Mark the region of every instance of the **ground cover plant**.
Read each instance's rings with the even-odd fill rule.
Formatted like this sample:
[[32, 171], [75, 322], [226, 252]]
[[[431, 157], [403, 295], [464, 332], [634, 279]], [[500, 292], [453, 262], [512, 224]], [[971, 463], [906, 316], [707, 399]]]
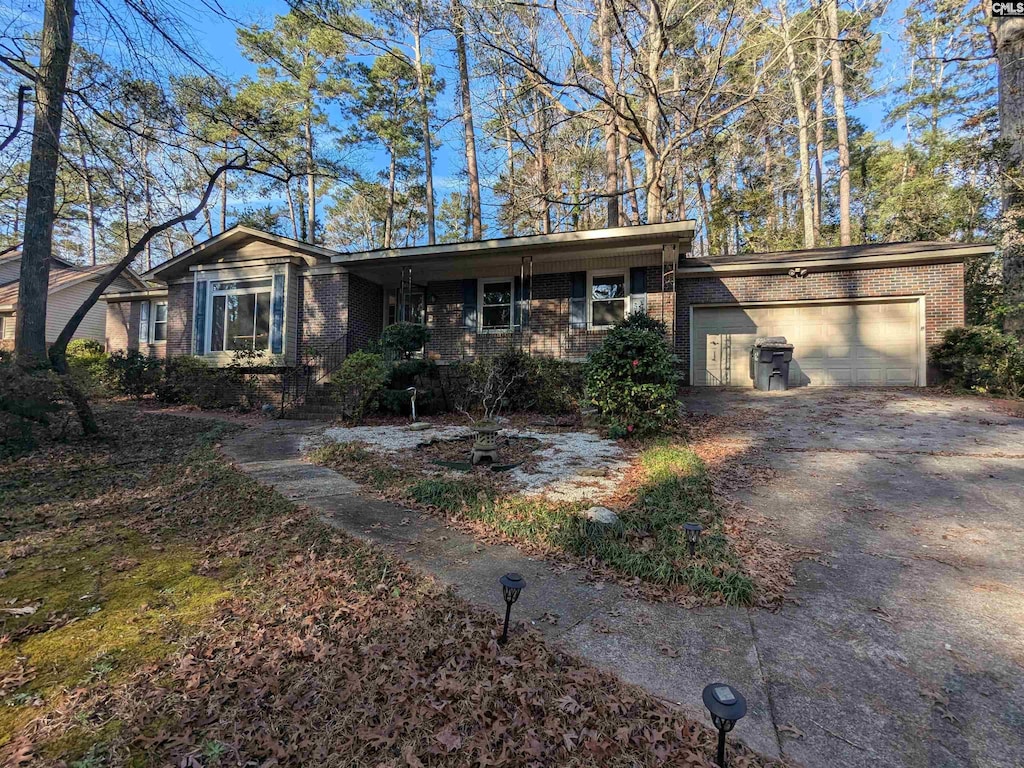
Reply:
[[[447, 518], [551, 554], [572, 556], [596, 569], [643, 583], [646, 592], [696, 603], [753, 604], [757, 590], [730, 544], [704, 462], [687, 446], [668, 441], [656, 441], [641, 449], [615, 500], [620, 522], [610, 526], [588, 520], [582, 513], [590, 503], [551, 500], [542, 495], [521, 495], [507, 475], [478, 468], [468, 472], [449, 472], [422, 462], [418, 450], [386, 455], [356, 443], [330, 443], [313, 449], [307, 457], [315, 463], [335, 468], [387, 498], [442, 515]], [[705, 527], [695, 558], [688, 555], [683, 524], [698, 521]]]
[[[235, 428], [206, 420], [147, 415], [126, 408], [104, 407], [98, 412], [106, 439], [60, 442], [42, 436], [36, 451], [0, 467], [0, 579], [5, 597], [0, 629], [0, 764], [70, 766], [362, 765], [405, 766], [550, 765], [713, 766], [714, 733], [644, 694], [547, 647], [521, 626], [504, 649], [497, 646], [498, 618], [475, 610], [382, 551], [341, 534], [229, 466], [216, 452], [216, 441]], [[730, 764], [749, 767], [773, 764], [740, 747]]]

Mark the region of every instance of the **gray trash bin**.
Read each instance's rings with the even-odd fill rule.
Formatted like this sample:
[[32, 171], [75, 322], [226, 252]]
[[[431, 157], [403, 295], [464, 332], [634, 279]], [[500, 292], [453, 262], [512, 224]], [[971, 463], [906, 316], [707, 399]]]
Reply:
[[760, 337], [756, 339], [751, 351], [750, 368], [750, 375], [756, 389], [767, 391], [780, 391], [788, 389], [789, 379], [789, 366], [792, 359], [794, 345], [787, 343], [786, 337]]

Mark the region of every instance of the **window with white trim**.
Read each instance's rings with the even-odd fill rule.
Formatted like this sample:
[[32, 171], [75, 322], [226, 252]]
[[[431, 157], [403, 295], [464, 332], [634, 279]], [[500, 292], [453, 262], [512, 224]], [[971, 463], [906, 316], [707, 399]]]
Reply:
[[485, 331], [507, 331], [512, 329], [513, 314], [514, 282], [512, 278], [502, 278], [498, 279], [480, 279], [478, 302], [480, 309], [480, 330]]
[[609, 327], [624, 319], [628, 310], [627, 304], [628, 300], [627, 279], [625, 272], [617, 272], [608, 274], [591, 274], [590, 279], [590, 323], [592, 328], [602, 328]]
[[212, 352], [229, 352], [241, 350], [264, 351], [268, 349], [271, 324], [271, 300], [272, 278], [262, 279], [242, 279], [211, 283], [209, 320], [208, 325], [208, 349]]
[[153, 343], [162, 343], [167, 341], [167, 319], [168, 303], [165, 301], [155, 301], [151, 311], [153, 327], [152, 337]]
[[0, 339], [6, 340], [10, 340], [14, 338], [15, 328], [15, 318], [13, 314], [0, 316]]
[[167, 338], [167, 301], [146, 301], [141, 303], [140, 308], [139, 338], [140, 344], [165, 343]]

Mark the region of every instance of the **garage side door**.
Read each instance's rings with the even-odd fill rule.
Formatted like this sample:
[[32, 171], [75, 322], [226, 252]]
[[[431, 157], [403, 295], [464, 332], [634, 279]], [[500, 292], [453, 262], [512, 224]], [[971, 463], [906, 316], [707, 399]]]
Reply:
[[749, 352], [757, 336], [785, 336], [795, 347], [790, 376], [790, 386], [906, 386], [919, 384], [920, 327], [919, 306], [917, 299], [889, 301], [847, 302], [749, 307], [694, 308], [693, 335], [694, 384], [715, 386], [752, 386], [749, 371]]

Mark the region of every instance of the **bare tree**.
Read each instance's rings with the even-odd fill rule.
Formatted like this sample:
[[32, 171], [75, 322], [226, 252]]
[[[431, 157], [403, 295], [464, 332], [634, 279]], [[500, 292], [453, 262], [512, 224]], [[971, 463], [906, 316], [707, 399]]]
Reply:
[[846, 246], [851, 244], [851, 229], [850, 210], [851, 200], [850, 177], [850, 157], [847, 120], [845, 101], [845, 88], [837, 4], [837, 0], [824, 0], [825, 15], [829, 39], [828, 44], [831, 66], [836, 124], [838, 153], [840, 226], [840, 244]]
[[35, 117], [33, 131], [15, 335], [15, 355], [20, 366], [29, 367], [46, 364], [45, 324], [55, 208], [55, 193], [65, 92], [72, 45], [72, 33], [75, 10], [74, 0], [45, 0], [39, 64], [35, 87]]

